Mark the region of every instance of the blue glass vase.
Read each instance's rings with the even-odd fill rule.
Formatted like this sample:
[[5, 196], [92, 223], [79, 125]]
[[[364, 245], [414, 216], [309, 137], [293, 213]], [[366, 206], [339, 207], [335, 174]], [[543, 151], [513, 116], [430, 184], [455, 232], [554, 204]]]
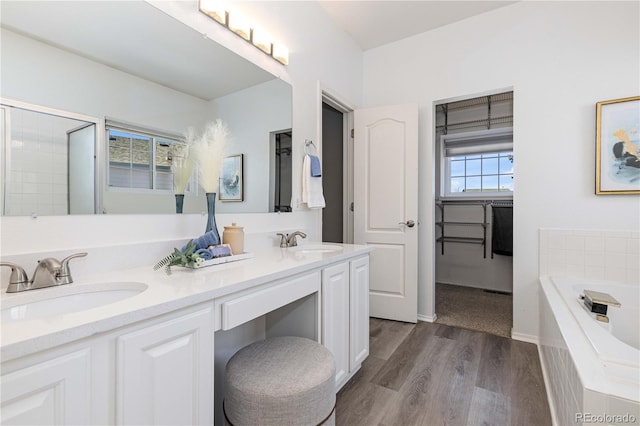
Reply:
[[176, 212], [178, 214], [182, 214], [183, 212], [183, 206], [184, 198], [184, 194], [175, 194], [175, 198]]
[[214, 246], [220, 244], [220, 238], [215, 219], [215, 207], [216, 193], [206, 193], [207, 208], [208, 216], [206, 228], [205, 233], [211, 231], [214, 235], [215, 242]]

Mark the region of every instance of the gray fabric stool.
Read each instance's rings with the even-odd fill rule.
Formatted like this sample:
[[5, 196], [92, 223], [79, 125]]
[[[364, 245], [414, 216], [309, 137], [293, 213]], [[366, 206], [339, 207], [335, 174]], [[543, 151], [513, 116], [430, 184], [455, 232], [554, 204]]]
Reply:
[[333, 357], [329, 350], [313, 340], [297, 337], [286, 336], [273, 338], [257, 342], [243, 348], [231, 357], [226, 367], [224, 407], [226, 422], [236, 426], [245, 425], [335, 425], [335, 419], [335, 365]]

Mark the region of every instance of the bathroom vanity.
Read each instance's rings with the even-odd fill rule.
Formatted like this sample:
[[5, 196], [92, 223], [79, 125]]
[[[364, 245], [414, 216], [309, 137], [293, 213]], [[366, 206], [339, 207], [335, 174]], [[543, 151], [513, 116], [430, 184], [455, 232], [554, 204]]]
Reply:
[[[319, 244], [287, 248], [271, 248], [254, 253], [253, 258], [195, 270], [173, 267], [171, 276], [148, 266], [113, 272], [59, 287], [2, 295], [2, 424], [213, 424], [221, 419], [224, 365], [238, 348], [261, 338], [283, 335], [297, 335], [319, 341], [333, 352], [336, 363], [336, 391], [357, 371], [368, 354], [369, 248], [364, 246]], [[34, 306], [50, 308], [57, 298], [67, 313], [41, 310], [32, 318], [20, 319]], [[98, 298], [104, 296], [122, 299], [90, 308], [94, 296]]]

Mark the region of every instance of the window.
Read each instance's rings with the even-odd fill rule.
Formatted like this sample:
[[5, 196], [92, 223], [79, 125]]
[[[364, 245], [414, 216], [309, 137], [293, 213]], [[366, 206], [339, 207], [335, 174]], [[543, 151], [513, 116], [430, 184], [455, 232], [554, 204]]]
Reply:
[[441, 136], [441, 196], [446, 197], [464, 197], [511, 196], [513, 192], [513, 137], [511, 128], [500, 128], [498, 129]]
[[438, 196], [444, 198], [459, 198], [490, 199], [498, 197], [508, 198], [513, 196], [514, 157], [513, 152], [513, 103], [514, 95], [512, 91], [508, 91], [435, 104], [435, 132], [439, 155], [438, 170], [436, 177], [440, 190]]
[[[113, 188], [121, 188], [157, 191], [173, 191], [174, 174], [172, 170], [173, 161], [179, 161], [179, 153], [183, 151], [181, 147], [185, 145], [178, 136], [160, 135], [156, 132], [140, 130], [134, 126], [130, 129], [125, 125], [107, 121], [108, 159], [108, 187]], [[195, 186], [192, 179], [185, 192], [194, 193]]]

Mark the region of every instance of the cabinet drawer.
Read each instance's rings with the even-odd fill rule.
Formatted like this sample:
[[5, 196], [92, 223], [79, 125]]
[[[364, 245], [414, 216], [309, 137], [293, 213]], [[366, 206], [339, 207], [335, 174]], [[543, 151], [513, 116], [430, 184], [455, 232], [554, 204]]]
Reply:
[[320, 271], [316, 271], [296, 278], [284, 280], [267, 288], [222, 303], [222, 330], [228, 330], [267, 313], [320, 290], [321, 276]]

